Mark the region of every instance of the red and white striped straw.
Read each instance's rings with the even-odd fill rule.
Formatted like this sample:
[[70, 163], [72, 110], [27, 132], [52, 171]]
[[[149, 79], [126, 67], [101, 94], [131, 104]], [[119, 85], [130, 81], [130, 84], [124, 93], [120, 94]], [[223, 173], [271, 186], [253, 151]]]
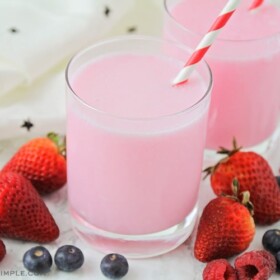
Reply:
[[228, 2], [212, 25], [208, 33], [204, 36], [192, 55], [173, 81], [173, 85], [178, 85], [186, 82], [194, 69], [196, 64], [201, 61], [205, 54], [211, 46], [218, 35], [222, 29], [226, 24], [232, 15], [235, 11], [238, 5], [240, 4], [241, 0], [229, 0]]
[[255, 0], [255, 2], [254, 0], [252, 4], [249, 8], [249, 10], [254, 10], [258, 8], [263, 4], [264, 0]]

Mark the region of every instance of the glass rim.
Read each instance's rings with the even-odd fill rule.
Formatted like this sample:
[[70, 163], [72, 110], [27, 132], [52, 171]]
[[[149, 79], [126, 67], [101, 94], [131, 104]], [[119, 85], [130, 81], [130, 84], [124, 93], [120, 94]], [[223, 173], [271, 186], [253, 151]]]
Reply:
[[[105, 115], [109, 117], [121, 120], [132, 121], [149, 121], [158, 120], [164, 118], [168, 118], [180, 115], [186, 113], [195, 109], [210, 95], [213, 85], [213, 75], [210, 67], [204, 59], [199, 62], [203, 63], [209, 75], [209, 81], [207, 81], [207, 87], [204, 94], [192, 105], [177, 112], [167, 114], [163, 114], [158, 116], [152, 117], [130, 117], [120, 116], [116, 114], [111, 113], [107, 111], [96, 108], [92, 105], [87, 102], [82, 98], [78, 95], [72, 87], [69, 77], [69, 73], [71, 66], [75, 60], [79, 58], [84, 54], [94, 48], [98, 48], [104, 45], [113, 44], [117, 42], [133, 41], [137, 41], [158, 42], [166, 42], [184, 50], [193, 51], [182, 44], [168, 40], [166, 40], [151, 36], [137, 35], [130, 35], [129, 37], [125, 36], [120, 36], [105, 40], [100, 41], [90, 45], [87, 47], [77, 52], [69, 61], [66, 67], [65, 72], [65, 76], [66, 84], [71, 93], [73, 97], [77, 99], [79, 103], [93, 111], [99, 114]], [[172, 84], [169, 85], [172, 86]]]
[[[274, 38], [280, 35], [280, 30], [270, 35], [269, 35], [261, 37], [262, 38], [244, 39], [234, 39], [216, 38], [215, 40], [219, 42], [226, 43], [250, 43], [264, 41]], [[167, 2], [171, 0], [164, 0], [164, 7], [165, 11], [169, 18], [170, 19], [180, 28], [192, 34], [192, 35], [201, 37], [205, 35], [205, 33], [197, 32], [190, 29], [179, 23], [173, 15], [168, 7]]]

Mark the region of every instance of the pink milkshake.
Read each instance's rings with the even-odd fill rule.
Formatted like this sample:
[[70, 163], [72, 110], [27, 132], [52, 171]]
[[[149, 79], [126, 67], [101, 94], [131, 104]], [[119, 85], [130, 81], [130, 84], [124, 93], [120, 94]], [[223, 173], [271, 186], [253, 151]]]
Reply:
[[[239, 144], [245, 147], [251, 147], [262, 143], [273, 135], [278, 125], [280, 96], [280, 9], [270, 4], [265, 4], [257, 11], [249, 13], [248, 8], [252, 4], [252, 0], [244, 0], [238, 8], [217, 39], [205, 57], [213, 71], [214, 83], [207, 130], [207, 148], [216, 149], [220, 146], [231, 147], [232, 140], [235, 136]], [[213, 1], [203, 0], [166, 0], [166, 9], [165, 36], [184, 43], [189, 46], [196, 47], [200, 39], [208, 30], [214, 20], [229, 0], [217, 0]]]
[[[124, 39], [96, 45], [79, 54], [70, 63], [68, 69], [68, 86], [67, 149], [69, 206], [78, 232], [100, 249], [104, 239], [100, 231], [106, 236], [107, 247], [102, 245], [102, 249], [111, 251], [118, 246], [114, 239], [108, 240], [109, 235], [122, 239], [122, 248], [116, 248], [134, 256], [155, 255], [173, 249], [186, 239], [191, 232], [195, 221], [205, 139], [211, 75], [205, 63], [195, 72], [187, 85], [180, 87], [172, 87], [171, 81], [185, 62], [169, 55], [174, 53], [174, 46], [170, 47], [161, 41], [142, 39]], [[158, 234], [172, 228], [169, 235], [165, 233], [165, 241]], [[143, 240], [149, 245], [143, 253]], [[137, 236], [142, 241], [141, 245], [137, 244]], [[135, 242], [131, 247], [132, 236]], [[151, 235], [151, 240], [146, 238]]]

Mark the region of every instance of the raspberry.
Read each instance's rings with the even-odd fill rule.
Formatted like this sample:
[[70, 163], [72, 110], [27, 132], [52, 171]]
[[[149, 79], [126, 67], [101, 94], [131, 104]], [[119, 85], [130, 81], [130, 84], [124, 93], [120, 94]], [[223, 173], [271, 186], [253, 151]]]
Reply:
[[268, 265], [272, 271], [273, 274], [276, 271], [277, 267], [277, 262], [275, 257], [276, 256], [266, 250], [260, 250], [262, 251], [258, 251], [263, 257], [267, 259], [268, 263]]
[[226, 259], [217, 259], [208, 263], [205, 268], [203, 272], [203, 280], [237, 280], [236, 272], [235, 270]]
[[274, 256], [267, 251], [263, 250], [255, 251], [251, 251], [244, 254], [236, 258], [235, 263], [235, 267], [237, 271], [238, 279], [241, 280], [267, 280], [275, 272], [276, 268], [276, 261]]

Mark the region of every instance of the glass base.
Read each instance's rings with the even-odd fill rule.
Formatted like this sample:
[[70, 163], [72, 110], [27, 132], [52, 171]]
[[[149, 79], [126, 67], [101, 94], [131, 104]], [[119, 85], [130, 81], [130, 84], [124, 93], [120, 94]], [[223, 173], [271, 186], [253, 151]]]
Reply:
[[[268, 161], [274, 172], [278, 174], [278, 170], [280, 165], [280, 156], [276, 156], [280, 154], [280, 122], [277, 128], [271, 136], [266, 140], [257, 145], [251, 147], [247, 147], [242, 149], [244, 151], [252, 151], [257, 153], [261, 155]], [[214, 150], [206, 149], [204, 153], [203, 169], [207, 168], [207, 167], [215, 165], [218, 161], [225, 157], [225, 155], [221, 155], [219, 154]]]
[[72, 217], [72, 223], [74, 230], [78, 236], [91, 245], [95, 249], [107, 254], [113, 252], [121, 254], [128, 258], [144, 258], [156, 256], [166, 253], [174, 249], [183, 243], [191, 234], [194, 228], [196, 221], [198, 210], [198, 206], [197, 204], [190, 214], [180, 223], [166, 230], [159, 232], [150, 234], [138, 235], [124, 235], [108, 232], [89, 224], [72, 210], [70, 208], [70, 212]]

